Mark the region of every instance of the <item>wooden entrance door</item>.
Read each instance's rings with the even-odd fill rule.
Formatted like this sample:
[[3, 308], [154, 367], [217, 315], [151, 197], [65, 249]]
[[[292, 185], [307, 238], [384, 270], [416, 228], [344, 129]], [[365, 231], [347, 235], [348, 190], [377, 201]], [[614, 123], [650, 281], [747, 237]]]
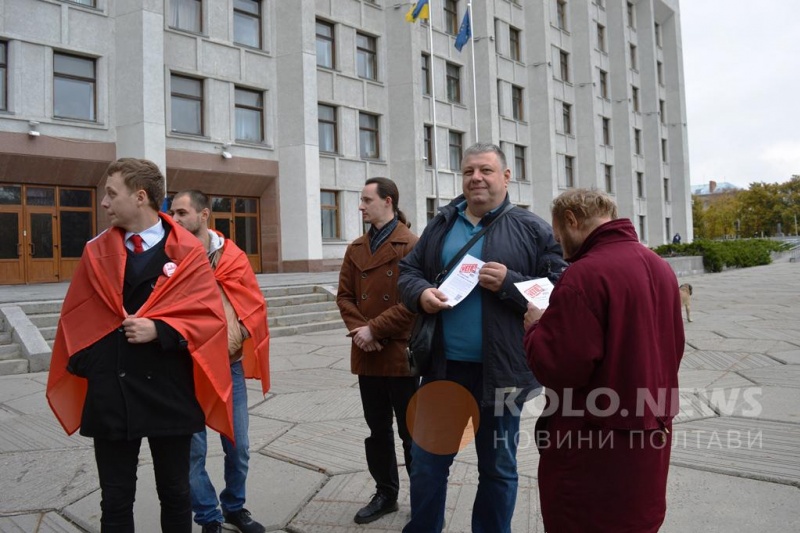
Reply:
[[0, 253], [0, 284], [19, 284], [25, 282], [23, 247], [23, 229], [21, 207], [16, 207], [4, 205], [0, 205]]
[[27, 220], [24, 244], [27, 279], [28, 283], [53, 282], [59, 280], [58, 265], [56, 254], [56, 246], [55, 208], [48, 209], [39, 208], [26, 210]]

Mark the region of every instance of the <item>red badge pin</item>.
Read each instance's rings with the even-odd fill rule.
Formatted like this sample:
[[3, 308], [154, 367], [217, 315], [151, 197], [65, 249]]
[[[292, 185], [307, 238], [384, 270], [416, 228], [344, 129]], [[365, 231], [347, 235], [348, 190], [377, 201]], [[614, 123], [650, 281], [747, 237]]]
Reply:
[[173, 262], [167, 262], [163, 267], [163, 272], [167, 277], [171, 277], [177, 268], [177, 265]]

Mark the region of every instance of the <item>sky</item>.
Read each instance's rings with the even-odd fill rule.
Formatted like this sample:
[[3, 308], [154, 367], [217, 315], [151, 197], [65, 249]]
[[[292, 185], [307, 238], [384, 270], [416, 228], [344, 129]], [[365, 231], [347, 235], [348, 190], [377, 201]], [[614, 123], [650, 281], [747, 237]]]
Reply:
[[680, 0], [680, 4], [691, 184], [726, 181], [743, 188], [754, 182], [781, 183], [800, 173], [800, 41], [797, 34], [800, 21], [800, 0]]

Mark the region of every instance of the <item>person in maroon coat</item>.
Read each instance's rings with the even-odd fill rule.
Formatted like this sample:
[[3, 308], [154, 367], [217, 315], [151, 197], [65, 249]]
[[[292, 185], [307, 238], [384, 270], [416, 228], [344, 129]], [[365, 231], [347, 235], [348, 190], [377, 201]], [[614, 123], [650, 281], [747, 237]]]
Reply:
[[612, 199], [600, 191], [573, 188], [554, 199], [552, 211], [554, 233], [563, 248], [565, 259], [571, 263], [555, 286], [546, 311], [530, 305], [525, 317], [525, 345], [528, 363], [536, 378], [547, 388], [547, 406], [536, 424], [536, 441], [540, 455], [538, 478], [542, 514], [546, 532], [657, 532], [666, 513], [666, 486], [670, 455], [672, 418], [678, 413], [678, 370], [685, 346], [677, 278], [668, 264], [640, 242], [630, 220], [617, 218], [617, 209]]

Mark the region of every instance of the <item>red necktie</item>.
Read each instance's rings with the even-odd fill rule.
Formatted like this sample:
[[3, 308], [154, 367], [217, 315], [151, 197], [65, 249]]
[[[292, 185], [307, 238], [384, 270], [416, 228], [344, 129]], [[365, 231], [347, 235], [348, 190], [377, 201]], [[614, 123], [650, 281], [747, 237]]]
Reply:
[[134, 247], [133, 252], [138, 254], [144, 252], [143, 244], [143, 240], [141, 236], [137, 234], [133, 234], [129, 239], [133, 244]]

